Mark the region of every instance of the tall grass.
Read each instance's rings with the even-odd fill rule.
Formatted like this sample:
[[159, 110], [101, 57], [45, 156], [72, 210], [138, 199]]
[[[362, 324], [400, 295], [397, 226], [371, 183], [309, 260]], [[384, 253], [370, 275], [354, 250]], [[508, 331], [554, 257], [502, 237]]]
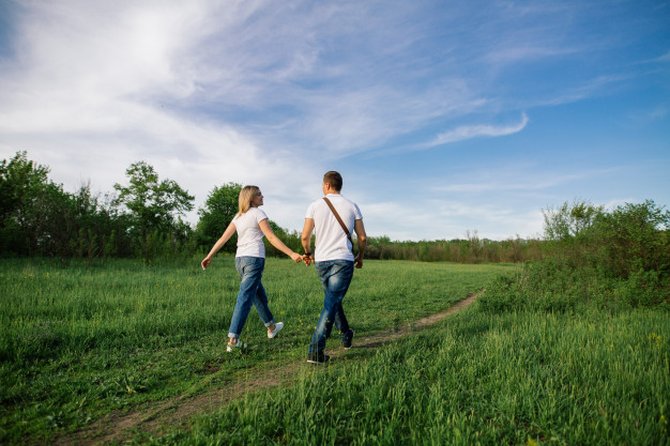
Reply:
[[361, 351], [324, 370], [305, 369], [294, 387], [250, 396], [213, 414], [204, 415], [188, 430], [175, 431], [160, 438], [143, 438], [156, 444], [396, 444], [670, 444], [670, 318], [667, 280], [656, 271], [640, 271], [625, 278], [605, 275], [597, 269], [575, 269], [561, 259], [551, 259], [490, 282], [475, 310], [455, 317], [421, 335], [412, 337], [379, 351]]
[[[286, 328], [277, 339], [269, 343], [263, 326], [252, 310], [242, 335], [251, 348], [242, 356], [225, 355], [223, 348], [239, 282], [231, 257], [218, 256], [210, 268], [203, 273], [196, 258], [187, 264], [146, 265], [138, 261], [110, 261], [94, 264], [35, 260], [0, 260], [0, 443], [18, 443], [27, 437], [47, 441], [59, 433], [76, 429], [114, 410], [128, 410], [176, 395], [205, 391], [208, 386], [219, 385], [238, 370], [251, 370], [276, 362], [304, 359], [308, 342], [322, 304], [322, 292], [314, 269], [292, 264], [289, 260], [268, 259], [264, 280], [276, 319], [286, 322]], [[512, 270], [509, 266], [474, 266], [368, 261], [363, 270], [357, 270], [345, 303], [351, 322], [359, 335], [380, 330], [393, 330], [422, 316], [442, 310], [484, 284], [501, 272]]]
[[[251, 346], [243, 355], [227, 355], [222, 350], [238, 284], [231, 258], [220, 256], [207, 272], [199, 271], [198, 264], [149, 266], [123, 261], [95, 266], [9, 261], [0, 264], [2, 362], [0, 368], [0, 443], [49, 442], [61, 434], [81, 428], [115, 410], [140, 410], [176, 395], [194, 395], [230, 385], [232, 375], [241, 373], [250, 380], [257, 371], [299, 363], [298, 371], [287, 385], [269, 390], [259, 390], [216, 410], [186, 421], [187, 428], [173, 428], [159, 435], [137, 431], [133, 443], [181, 444], [670, 444], [670, 313], [664, 300], [655, 296], [666, 291], [664, 278], [607, 279], [588, 269], [570, 271], [550, 262], [523, 269], [504, 265], [463, 265], [404, 262], [369, 262], [357, 273], [344, 305], [359, 338], [374, 332], [393, 332], [423, 316], [446, 308], [473, 290], [487, 288], [475, 307], [385, 347], [355, 347], [325, 368], [304, 364], [305, 350], [323, 299], [314, 271], [286, 260], [269, 259], [264, 278], [274, 314], [288, 326], [277, 339], [268, 342], [261, 323], [252, 311], [242, 336]], [[638, 289], [639, 283], [651, 283], [650, 292]]]
[[324, 369], [305, 369], [294, 387], [249, 396], [213, 414], [200, 417], [188, 432], [181, 431], [153, 440], [153, 444], [450, 444], [459, 445], [488, 444], [668, 444], [668, 419], [670, 415], [670, 380], [669, 369], [670, 327], [667, 314], [646, 310], [637, 310], [604, 319], [596, 312], [579, 317], [564, 314], [510, 313], [500, 316], [477, 312], [456, 316], [434, 329], [380, 350], [361, 353], [356, 358]]

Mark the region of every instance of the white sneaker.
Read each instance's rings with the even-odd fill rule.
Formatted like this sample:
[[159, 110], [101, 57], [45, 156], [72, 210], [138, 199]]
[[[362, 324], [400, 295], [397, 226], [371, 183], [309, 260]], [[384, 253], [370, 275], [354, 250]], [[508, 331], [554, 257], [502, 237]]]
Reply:
[[272, 331], [268, 331], [267, 335], [269, 339], [271, 339], [275, 337], [278, 333], [278, 332], [282, 330], [284, 325], [283, 322], [277, 322], [275, 325], [275, 329]]
[[232, 344], [228, 343], [226, 347], [226, 352], [230, 353], [237, 349], [244, 347], [244, 345], [241, 341], [239, 338], [235, 344]]

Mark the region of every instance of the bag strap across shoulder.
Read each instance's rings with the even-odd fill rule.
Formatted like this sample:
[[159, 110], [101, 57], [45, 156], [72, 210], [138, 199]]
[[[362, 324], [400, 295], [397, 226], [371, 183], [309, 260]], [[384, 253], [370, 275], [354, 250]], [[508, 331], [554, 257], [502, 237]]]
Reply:
[[353, 249], [353, 243], [350, 232], [343, 221], [332, 203], [327, 197], [323, 197], [323, 199], [331, 210], [340, 225], [345, 233], [348, 239], [352, 246], [352, 251]]

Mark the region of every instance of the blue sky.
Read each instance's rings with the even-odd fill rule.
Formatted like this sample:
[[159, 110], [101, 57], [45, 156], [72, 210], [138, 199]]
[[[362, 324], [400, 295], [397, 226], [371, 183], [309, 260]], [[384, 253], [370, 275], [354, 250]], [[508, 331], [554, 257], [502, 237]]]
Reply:
[[[322, 173], [336, 169], [344, 175], [344, 194], [360, 204], [369, 235], [401, 240], [463, 239], [469, 233], [492, 239], [537, 237], [543, 233], [543, 211], [580, 199], [608, 207], [650, 199], [667, 208], [670, 197], [670, 1], [291, 1], [67, 1], [51, 2], [0, 0], [0, 158], [7, 159], [24, 149], [30, 158], [51, 168], [51, 178], [72, 192], [86, 182], [97, 193], [112, 192], [114, 182], [125, 183], [125, 169], [141, 159], [194, 195], [199, 208], [213, 188], [229, 182], [259, 185], [265, 194], [265, 212], [284, 229], [300, 229], [307, 203], [319, 197]], [[188, 218], [197, 221], [195, 210]]]

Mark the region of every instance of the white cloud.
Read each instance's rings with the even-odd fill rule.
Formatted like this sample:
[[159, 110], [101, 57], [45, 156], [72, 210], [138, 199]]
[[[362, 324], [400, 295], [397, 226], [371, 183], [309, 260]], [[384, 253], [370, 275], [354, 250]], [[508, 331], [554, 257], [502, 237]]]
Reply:
[[654, 60], [654, 61], [661, 62], [670, 62], [670, 51], [667, 51], [666, 53]]
[[[590, 180], [621, 171], [621, 168], [589, 169], [567, 174], [545, 171], [540, 174], [534, 173], [539, 171], [537, 166], [524, 171], [516, 169], [510, 170], [499, 168], [497, 172], [480, 172], [478, 176], [483, 180], [475, 181], [434, 186], [432, 190], [443, 192], [472, 193], [484, 193], [494, 191], [517, 191], [526, 192], [539, 191], [558, 187], [565, 184], [583, 180]], [[525, 178], [521, 182], [518, 178]], [[496, 178], [493, 182], [490, 178]]]
[[570, 87], [566, 87], [546, 98], [538, 98], [533, 100], [533, 106], [552, 106], [566, 104], [575, 102], [592, 97], [601, 93], [609, 88], [611, 92], [612, 85], [627, 79], [625, 75], [603, 75], [590, 80], [582, 81], [580, 85]]
[[438, 134], [434, 140], [420, 147], [421, 148], [429, 148], [460, 141], [480, 137], [493, 137], [510, 135], [522, 131], [527, 125], [529, 120], [526, 114], [522, 113], [521, 119], [519, 123], [505, 126], [498, 126], [481, 124], [477, 125], [463, 126]]
[[190, 53], [213, 31], [213, 23], [226, 17], [210, 18], [206, 3], [122, 3], [113, 7], [83, 3], [34, 4], [27, 8], [18, 41], [21, 57], [0, 75], [0, 81], [6, 86], [0, 94], [0, 149], [6, 158], [19, 150], [27, 150], [31, 158], [51, 168], [53, 178], [71, 190], [89, 181], [94, 189], [110, 192], [114, 182], [123, 182], [125, 169], [134, 161], [145, 160], [154, 166], [161, 176], [175, 179], [202, 202], [212, 187], [230, 181], [244, 182], [264, 179], [288, 187], [299, 187], [299, 179], [293, 178], [294, 166], [292, 159], [270, 157], [252, 136], [224, 122], [190, 116], [180, 110], [182, 100], [194, 95], [201, 75]]
[[367, 232], [376, 235], [386, 235], [393, 240], [433, 240], [442, 239], [446, 240], [466, 238], [468, 232], [472, 233], [476, 230], [480, 237], [495, 240], [502, 240], [512, 238], [518, 235], [523, 238], [539, 236], [542, 232], [544, 222], [541, 210], [533, 209], [522, 211], [515, 207], [489, 203], [471, 203], [446, 199], [428, 198], [408, 203], [387, 202], [375, 203], [360, 203]]
[[501, 64], [508, 64], [532, 61], [538, 59], [561, 56], [578, 52], [573, 48], [558, 48], [541, 46], [525, 43], [519, 43], [517, 44], [505, 45], [500, 49], [491, 53], [486, 56], [487, 61], [495, 66]]
[[[300, 229], [305, 205], [318, 196], [321, 173], [335, 165], [360, 162], [366, 154], [388, 155], [392, 146], [401, 151], [424, 149], [468, 139], [511, 135], [525, 130], [533, 107], [570, 103], [602, 93], [609, 86], [629, 79], [593, 70], [565, 81], [541, 78], [530, 87], [525, 76], [512, 76], [521, 61], [534, 73], [546, 68], [536, 64], [576, 58], [595, 45], [573, 38], [572, 14], [580, 14], [580, 5], [520, 5], [510, 2], [495, 3], [484, 13], [466, 2], [442, 8], [414, 2], [346, 1], [328, 3], [288, 0], [280, 6], [265, 0], [130, 1], [102, 2], [71, 0], [60, 2], [29, 2], [20, 4], [10, 40], [15, 47], [0, 54], [0, 155], [6, 159], [19, 150], [27, 150], [31, 159], [51, 167], [54, 178], [71, 190], [90, 180], [93, 190], [111, 191], [113, 182], [123, 182], [128, 165], [142, 159], [155, 167], [161, 177], [174, 179], [202, 203], [213, 187], [227, 182], [256, 183], [264, 189], [268, 214], [283, 227]], [[365, 197], [373, 234], [385, 234], [402, 239], [462, 237], [466, 230], [478, 230], [481, 236], [510, 235], [521, 231], [503, 223], [503, 218], [533, 231], [505, 205], [490, 199], [443, 209], [436, 219], [422, 208], [433, 202], [414, 203], [412, 198], [390, 198], [373, 186]], [[551, 189], [569, 182], [570, 176], [538, 174], [537, 181], [520, 181], [511, 176], [492, 182], [485, 177], [456, 179], [429, 198], [439, 201], [449, 193], [485, 193], [500, 190], [515, 192]], [[500, 118], [525, 109], [517, 122], [502, 124]], [[388, 173], [409, 182], [414, 172]], [[447, 129], [430, 140], [439, 124]], [[666, 111], [659, 107], [655, 116], [662, 120]]]

